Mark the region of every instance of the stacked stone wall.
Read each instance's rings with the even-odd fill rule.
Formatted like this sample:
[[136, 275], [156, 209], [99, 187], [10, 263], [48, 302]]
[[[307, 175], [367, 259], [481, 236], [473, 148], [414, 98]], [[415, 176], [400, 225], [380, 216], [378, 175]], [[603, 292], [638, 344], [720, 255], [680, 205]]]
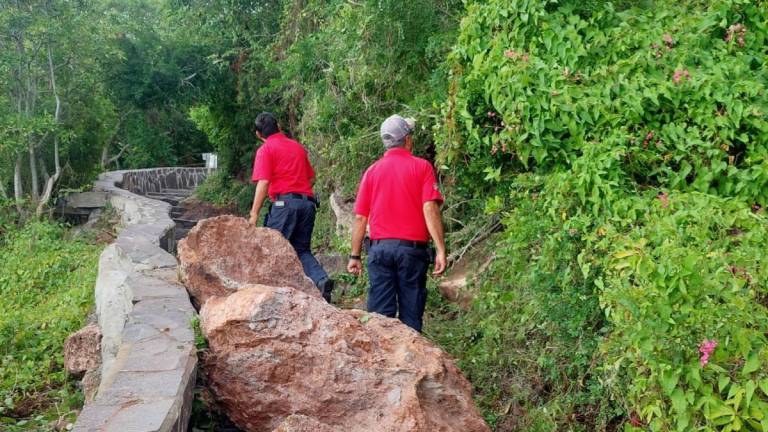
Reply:
[[190, 417], [197, 362], [192, 323], [195, 313], [185, 289], [177, 280], [177, 259], [168, 252], [173, 237], [174, 223], [169, 216], [170, 204], [139, 195], [163, 189], [192, 189], [202, 183], [209, 170], [196, 168], [162, 168], [153, 170], [117, 171], [103, 174], [94, 186], [94, 190], [108, 192], [111, 205], [120, 212], [123, 226], [115, 242], [106, 248], [101, 255], [95, 293], [98, 322], [103, 334], [101, 350], [102, 359], [101, 382], [95, 399], [86, 404], [75, 425], [74, 431], [121, 431], [146, 432], [186, 431]]

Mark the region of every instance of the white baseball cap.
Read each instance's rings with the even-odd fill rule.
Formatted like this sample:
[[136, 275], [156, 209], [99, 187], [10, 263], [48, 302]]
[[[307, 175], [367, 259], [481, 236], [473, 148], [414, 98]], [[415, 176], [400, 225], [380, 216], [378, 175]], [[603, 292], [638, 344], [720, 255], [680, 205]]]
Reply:
[[383, 142], [386, 148], [396, 147], [402, 144], [402, 140], [408, 135], [412, 133], [415, 127], [415, 119], [411, 118], [404, 118], [396, 114], [387, 118], [381, 125], [380, 134]]

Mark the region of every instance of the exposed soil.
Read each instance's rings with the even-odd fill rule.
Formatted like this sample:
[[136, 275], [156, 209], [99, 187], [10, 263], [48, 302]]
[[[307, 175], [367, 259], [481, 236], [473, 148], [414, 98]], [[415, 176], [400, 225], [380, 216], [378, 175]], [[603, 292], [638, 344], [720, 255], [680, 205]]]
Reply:
[[201, 201], [195, 197], [190, 197], [179, 203], [177, 206], [184, 210], [178, 218], [188, 220], [200, 220], [212, 217], [231, 214], [234, 215], [237, 213], [234, 206], [224, 207], [218, 207], [206, 202]]

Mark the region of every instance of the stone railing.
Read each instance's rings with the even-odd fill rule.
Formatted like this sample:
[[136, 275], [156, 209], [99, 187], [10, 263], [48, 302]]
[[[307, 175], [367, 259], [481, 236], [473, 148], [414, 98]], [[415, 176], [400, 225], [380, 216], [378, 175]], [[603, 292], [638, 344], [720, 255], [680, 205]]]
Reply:
[[108, 192], [111, 205], [120, 212], [123, 228], [115, 242], [106, 248], [101, 255], [95, 291], [97, 317], [102, 333], [102, 355], [101, 382], [94, 400], [86, 404], [75, 425], [74, 431], [130, 431], [143, 432], [186, 431], [190, 415], [197, 363], [191, 320], [196, 316], [185, 289], [177, 280], [177, 260], [167, 251], [172, 245], [174, 223], [169, 216], [170, 204], [135, 194], [162, 189], [187, 189], [196, 187], [203, 179], [208, 170], [195, 168], [162, 168], [153, 170], [121, 171], [104, 173], [94, 185], [94, 190]]
[[163, 190], [190, 190], [194, 189], [202, 183], [211, 171], [209, 168], [195, 168], [170, 167], [166, 168], [159, 168], [138, 170], [124, 171], [119, 186], [124, 189], [142, 195], [149, 193], [157, 193]]

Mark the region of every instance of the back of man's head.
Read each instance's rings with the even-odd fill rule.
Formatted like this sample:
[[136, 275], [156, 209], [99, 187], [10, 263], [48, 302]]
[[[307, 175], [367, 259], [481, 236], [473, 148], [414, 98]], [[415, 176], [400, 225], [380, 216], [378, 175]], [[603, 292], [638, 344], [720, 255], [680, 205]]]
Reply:
[[387, 149], [401, 147], [404, 145], [406, 136], [410, 135], [413, 131], [415, 127], [415, 120], [412, 118], [404, 118], [396, 114], [389, 117], [381, 124], [380, 133], [381, 138], [384, 145]]
[[262, 137], [267, 138], [272, 135], [280, 131], [277, 120], [273, 114], [269, 112], [262, 112], [256, 117], [255, 122], [255, 128], [259, 133]]

